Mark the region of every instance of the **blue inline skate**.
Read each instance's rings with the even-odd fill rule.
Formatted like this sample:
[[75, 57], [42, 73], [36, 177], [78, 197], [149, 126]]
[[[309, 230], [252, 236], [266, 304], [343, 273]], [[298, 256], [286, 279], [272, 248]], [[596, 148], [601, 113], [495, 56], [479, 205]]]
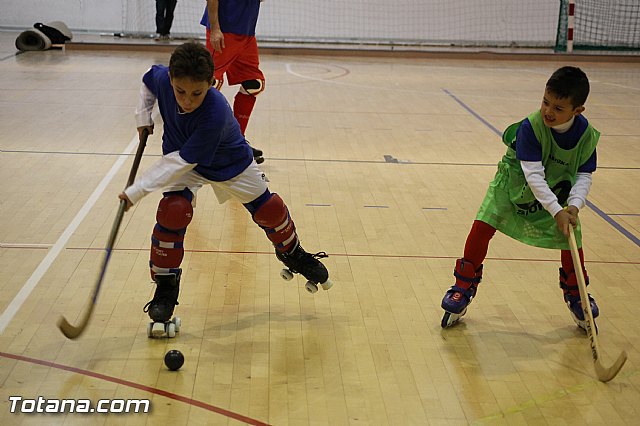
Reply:
[[482, 264], [477, 267], [470, 262], [464, 259], [457, 259], [455, 268], [453, 274], [456, 280], [453, 286], [444, 295], [441, 305], [445, 312], [441, 322], [441, 327], [446, 328], [454, 325], [466, 314], [467, 308], [472, 301], [476, 294], [478, 284], [481, 282], [483, 265]]

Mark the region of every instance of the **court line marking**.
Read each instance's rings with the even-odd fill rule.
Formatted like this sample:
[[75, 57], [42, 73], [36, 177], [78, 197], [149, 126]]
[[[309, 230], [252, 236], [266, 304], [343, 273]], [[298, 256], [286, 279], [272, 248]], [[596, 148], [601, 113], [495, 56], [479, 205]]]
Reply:
[[[392, 259], [427, 259], [425, 260], [457, 259], [457, 256], [412, 255], [392, 254], [360, 253], [328, 253], [329, 257], [363, 258], [361, 257]], [[185, 253], [227, 254], [250, 255], [264, 255], [273, 256], [273, 251], [247, 251], [231, 250], [209, 249], [184, 249]], [[495, 257], [487, 256], [486, 260], [524, 262], [546, 262], [557, 263], [557, 259], [516, 258], [500, 257]], [[640, 261], [618, 261], [596, 260], [585, 260], [585, 263], [594, 264], [638, 265], [640, 265]], [[118, 247], [113, 249], [114, 252], [123, 252], [148, 251], [149, 247], [131, 248]], [[105, 250], [103, 248], [93, 247], [67, 247], [66, 250], [97, 251]]]
[[92, 193], [73, 219], [50, 249], [44, 258], [4, 311], [0, 317], [0, 334], [2, 334], [15, 315], [59, 255], [70, 238], [88, 214], [113, 178], [127, 159], [129, 155], [138, 145], [138, 135], [135, 135], [131, 141]]
[[[76, 155], [99, 156], [118, 156], [125, 155], [124, 153], [93, 152], [73, 151], [53, 151], [31, 150], [6, 150], [0, 149], [0, 152], [5, 153], [32, 154], [44, 154], [67, 155]], [[146, 157], [158, 157], [162, 156], [162, 154], [145, 154]], [[135, 156], [135, 153], [131, 152], [126, 154], [126, 155], [131, 156]]]
[[585, 204], [594, 211], [598, 215], [635, 244], [640, 247], [640, 239], [628, 230], [621, 225], [616, 221], [609, 215], [604, 212], [587, 199]]
[[[303, 79], [340, 85], [347, 86], [380, 90], [390, 90], [415, 93], [417, 89], [402, 89], [392, 86], [384, 87], [367, 84], [348, 83], [334, 80], [343, 77], [350, 73], [340, 75], [329, 78], [316, 77], [303, 74], [297, 72], [293, 69], [296, 65], [309, 67], [327, 65], [323, 63], [315, 62], [288, 62], [284, 64], [286, 72], [292, 75]], [[604, 82], [592, 79], [591, 83], [599, 83], [619, 87], [625, 89], [640, 90], [640, 88], [621, 84]], [[511, 97], [492, 95], [469, 95], [473, 98], [515, 100]], [[596, 103], [590, 103], [590, 105], [631, 108], [640, 108], [640, 105], [627, 105]], [[523, 69], [518, 72], [526, 72], [542, 76], [549, 75], [545, 72], [529, 69]], [[512, 70], [504, 67], [498, 67], [494, 68], [487, 68], [484, 70], [491, 70], [508, 73], [512, 73]], [[426, 68], [447, 69], [457, 69], [457, 67], [432, 65]], [[440, 93], [438, 90], [420, 91], [424, 94], [435, 94]], [[327, 64], [331, 66], [345, 70], [349, 70], [346, 67], [334, 64]], [[407, 68], [413, 65], [403, 64]], [[414, 65], [421, 67], [425, 65]]]
[[[584, 391], [603, 383], [595, 379], [588, 382], [576, 384], [568, 387], [559, 389], [550, 393], [535, 397], [516, 405], [499, 411], [493, 414], [471, 421], [470, 425], [476, 425], [491, 424], [498, 420], [506, 419], [510, 415], [522, 413], [533, 407], [540, 407], [549, 402], [553, 402], [574, 394]], [[619, 375], [617, 380], [624, 379], [628, 379], [640, 373], [640, 369], [636, 369]], [[611, 386], [604, 384], [604, 386]]]
[[[424, 259], [428, 260], [451, 259], [457, 259], [457, 256], [410, 255], [392, 254], [360, 253], [327, 253], [331, 256], [336, 257], [365, 257], [376, 258], [399, 259]], [[213, 254], [264, 255], [273, 256], [273, 251], [245, 251], [231, 250], [209, 249], [184, 249], [185, 253], [211, 253]], [[516, 258], [498, 257], [487, 256], [486, 260], [525, 262], [546, 262], [557, 263], [557, 259]], [[596, 260], [585, 260], [585, 263], [594, 264], [640, 265], [640, 261], [618, 261]], [[149, 251], [149, 247], [133, 248], [127, 248], [120, 247], [112, 249], [115, 252]], [[104, 248], [90, 247], [66, 247], [66, 250], [97, 251], [102, 251]], [[23, 249], [23, 247], [15, 247], [7, 247], [5, 248]]]
[[53, 244], [41, 244], [19, 243], [6, 243], [0, 242], [0, 248], [13, 248], [36, 249], [47, 249], [53, 246]]
[[129, 387], [165, 397], [220, 414], [227, 417], [253, 425], [263, 426], [268, 426], [268, 424], [212, 405], [204, 402], [172, 393], [161, 389], [155, 388], [104, 374], [52, 362], [4, 352], [0, 352], [0, 356], [19, 361], [45, 366], [86, 376]]
[[26, 52], [22, 51], [19, 51], [14, 54], [11, 54], [4, 57], [0, 58], [0, 61], [3, 61], [8, 59], [13, 58]]
[[[469, 163], [447, 162], [430, 162], [424, 161], [402, 160], [397, 159], [390, 155], [384, 155], [384, 160], [358, 160], [354, 159], [350, 160], [340, 159], [317, 159], [284, 157], [263, 157], [271, 161], [290, 161], [313, 162], [338, 163], [351, 163], [388, 164], [419, 165], [454, 166], [468, 166], [495, 167], [496, 163]], [[123, 154], [113, 153], [85, 152], [49, 151], [23, 150], [4, 150], [0, 149], [0, 153], [27, 154], [73, 155], [100, 156], [118, 156]], [[640, 170], [640, 167], [634, 166], [605, 166], [599, 165], [598, 170]], [[150, 153], [145, 155], [145, 157], [160, 157], [163, 155]], [[134, 156], [134, 152], [126, 155]], [[415, 128], [416, 132], [422, 131]], [[606, 135], [610, 137], [613, 135]]]

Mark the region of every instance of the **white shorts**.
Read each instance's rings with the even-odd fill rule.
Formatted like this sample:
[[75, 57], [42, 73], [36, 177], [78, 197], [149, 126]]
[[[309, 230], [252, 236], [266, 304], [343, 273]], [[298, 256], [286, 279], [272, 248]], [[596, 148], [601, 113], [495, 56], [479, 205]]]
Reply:
[[207, 184], [211, 186], [220, 204], [234, 198], [244, 204], [248, 203], [254, 200], [264, 193], [268, 188], [267, 184], [268, 180], [264, 172], [261, 171], [254, 160], [244, 171], [235, 177], [229, 180], [220, 182], [208, 180], [193, 170], [187, 172], [161, 192], [180, 191], [187, 187], [194, 195], [194, 207], [195, 205], [195, 196], [197, 192], [203, 185]]

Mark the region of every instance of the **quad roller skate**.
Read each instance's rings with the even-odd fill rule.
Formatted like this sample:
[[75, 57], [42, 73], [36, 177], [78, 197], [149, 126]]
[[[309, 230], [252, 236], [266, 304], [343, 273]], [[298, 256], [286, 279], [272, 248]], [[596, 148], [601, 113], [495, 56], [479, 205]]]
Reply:
[[446, 311], [441, 321], [441, 327], [444, 328], [450, 327], [457, 323], [466, 313], [468, 305], [470, 304], [475, 296], [477, 289], [482, 277], [482, 264], [477, 268], [470, 262], [463, 259], [457, 259], [454, 271], [456, 282], [445, 294], [442, 301], [441, 307]]
[[318, 292], [318, 284], [320, 284], [324, 290], [329, 290], [333, 284], [329, 279], [328, 272], [326, 268], [318, 259], [329, 257], [325, 252], [321, 252], [314, 254], [307, 253], [298, 242], [294, 249], [288, 253], [283, 253], [276, 251], [276, 257], [287, 267], [281, 271], [280, 275], [283, 279], [288, 281], [293, 279], [295, 273], [301, 274], [308, 280], [305, 287], [308, 292], [312, 294]]
[[253, 153], [253, 156], [257, 164], [260, 164], [264, 162], [263, 151], [257, 148], [255, 148], [247, 141], [251, 148]]
[[[560, 287], [562, 288], [564, 295], [564, 300], [570, 311], [572, 317], [577, 326], [586, 331], [587, 329], [587, 322], [584, 313], [577, 283], [577, 278], [575, 272], [568, 274], [560, 267]], [[588, 297], [594, 321], [594, 324], [596, 335], [598, 330], [594, 320], [599, 316], [599, 309], [593, 297], [588, 293]], [[585, 280], [585, 284], [589, 285], [589, 278], [584, 270]]]
[[181, 321], [178, 317], [171, 318], [173, 314], [174, 308], [178, 303], [180, 273], [176, 274], [156, 274], [154, 279], [157, 286], [155, 292], [153, 299], [146, 304], [143, 310], [148, 313], [152, 321], [148, 324], [147, 331], [148, 337], [152, 338], [165, 337], [173, 338], [180, 331]]

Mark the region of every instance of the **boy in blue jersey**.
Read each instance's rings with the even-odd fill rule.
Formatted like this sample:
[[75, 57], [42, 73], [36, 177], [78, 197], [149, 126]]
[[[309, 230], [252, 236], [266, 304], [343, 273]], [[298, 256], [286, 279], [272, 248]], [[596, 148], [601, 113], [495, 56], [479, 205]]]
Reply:
[[[221, 89], [226, 74], [229, 85], [241, 85], [234, 98], [233, 107], [234, 114], [240, 125], [240, 130], [244, 135], [258, 95], [263, 92], [265, 85], [265, 78], [260, 68], [257, 41], [255, 35], [261, 0], [207, 0], [207, 5], [200, 23], [206, 27], [206, 46], [213, 58], [215, 66], [215, 76], [214, 85], [217, 89]], [[259, 164], [264, 161], [261, 150], [253, 148], [254, 156]]]
[[146, 129], [153, 134], [152, 110], [157, 100], [164, 125], [162, 158], [143, 173], [118, 198], [127, 200], [129, 208], [149, 193], [162, 189], [164, 196], [158, 206], [155, 226], [153, 231], [150, 259], [150, 275], [157, 285], [154, 297], [145, 307], [154, 323], [149, 335], [160, 336], [165, 334], [164, 323], [170, 320], [177, 301], [181, 272], [180, 266], [184, 253], [183, 242], [187, 227], [192, 219], [194, 194], [204, 185], [211, 185], [220, 204], [232, 199], [242, 202], [275, 247], [276, 255], [289, 269], [287, 277], [291, 278], [292, 273], [299, 273], [309, 280], [307, 290], [315, 293], [318, 283], [327, 291], [332, 285], [325, 267], [318, 259], [326, 257], [326, 253], [308, 254], [301, 246], [287, 207], [278, 194], [269, 192], [264, 174], [258, 167], [227, 101], [219, 91], [211, 87], [214, 70], [212, 57], [204, 46], [196, 43], [186, 43], [174, 49], [169, 66], [154, 65], [143, 76], [139, 103], [136, 112], [137, 129], [140, 134]]
[[[441, 323], [442, 328], [453, 325], [466, 313], [467, 307], [474, 297], [482, 277], [483, 261], [487, 254], [489, 243], [497, 230], [517, 240], [536, 247], [557, 249], [561, 251], [560, 285], [567, 305], [575, 322], [582, 328], [586, 327], [580, 299], [576, 275], [568, 242], [569, 226], [575, 227], [578, 246], [583, 247], [578, 212], [585, 205], [592, 181], [592, 174], [596, 169], [596, 147], [600, 134], [582, 114], [589, 91], [589, 81], [583, 71], [578, 68], [568, 66], [557, 69], [547, 81], [540, 109], [523, 120], [508, 127], [503, 134], [503, 141], [507, 146], [507, 152], [498, 165], [498, 171], [490, 185], [466, 241], [463, 258], [457, 260], [454, 271], [455, 283], [445, 294], [441, 306], [446, 311]], [[599, 310], [595, 300], [589, 295], [593, 318], [598, 317]], [[580, 248], [579, 255], [585, 278], [588, 284], [582, 248]]]

